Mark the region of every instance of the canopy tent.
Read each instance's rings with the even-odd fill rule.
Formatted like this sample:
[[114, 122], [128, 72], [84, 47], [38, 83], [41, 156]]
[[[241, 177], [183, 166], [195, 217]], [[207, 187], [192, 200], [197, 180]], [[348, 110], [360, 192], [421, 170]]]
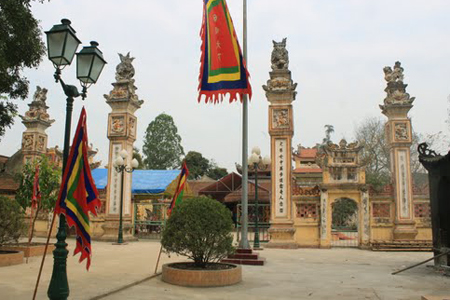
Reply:
[[[132, 174], [132, 187], [131, 192], [134, 194], [159, 194], [165, 192], [169, 185], [177, 178], [180, 173], [180, 170], [135, 170]], [[92, 170], [92, 176], [95, 182], [97, 189], [105, 189], [108, 181], [108, 169], [100, 168]]]

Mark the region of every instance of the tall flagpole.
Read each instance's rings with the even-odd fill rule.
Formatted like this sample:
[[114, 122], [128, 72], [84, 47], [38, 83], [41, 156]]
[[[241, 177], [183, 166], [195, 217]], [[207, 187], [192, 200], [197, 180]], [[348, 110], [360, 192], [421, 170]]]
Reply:
[[[248, 241], [248, 160], [248, 101], [247, 94], [243, 94], [243, 125], [242, 148], [242, 193], [241, 202], [242, 206], [241, 229], [241, 238], [239, 248], [244, 249], [250, 249], [250, 245]], [[248, 70], [247, 49], [247, 0], [243, 0], [243, 54], [246, 65]]]

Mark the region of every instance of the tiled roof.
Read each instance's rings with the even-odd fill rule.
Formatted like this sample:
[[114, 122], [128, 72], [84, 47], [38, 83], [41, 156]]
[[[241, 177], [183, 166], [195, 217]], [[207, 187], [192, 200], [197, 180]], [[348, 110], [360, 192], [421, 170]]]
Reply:
[[14, 191], [18, 189], [20, 184], [15, 181], [13, 176], [8, 173], [3, 172], [1, 173], [0, 174], [0, 192], [1, 190], [6, 191]]
[[317, 153], [317, 149], [315, 148], [311, 148], [313, 149], [301, 149], [299, 155], [299, 157], [304, 158], [315, 158]]

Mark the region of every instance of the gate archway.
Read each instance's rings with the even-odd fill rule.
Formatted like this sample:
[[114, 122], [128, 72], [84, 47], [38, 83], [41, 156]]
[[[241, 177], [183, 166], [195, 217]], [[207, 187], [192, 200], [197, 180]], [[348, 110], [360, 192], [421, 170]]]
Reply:
[[359, 213], [358, 204], [355, 200], [348, 198], [344, 197], [336, 200], [332, 203], [331, 246], [334, 247], [359, 247]]

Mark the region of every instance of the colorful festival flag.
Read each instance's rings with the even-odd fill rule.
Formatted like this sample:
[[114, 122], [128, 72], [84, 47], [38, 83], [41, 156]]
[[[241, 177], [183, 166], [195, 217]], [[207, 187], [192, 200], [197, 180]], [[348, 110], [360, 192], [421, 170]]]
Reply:
[[182, 169], [179, 176], [179, 180], [171, 203], [170, 205], [167, 213], [169, 217], [172, 211], [175, 206], [180, 204], [182, 200], [184, 191], [185, 183], [186, 183], [189, 172], [185, 162], [184, 160], [182, 167]]
[[202, 27], [200, 35], [202, 39], [202, 47], [201, 64], [198, 89], [199, 93], [198, 102], [200, 102], [202, 95], [206, 96], [205, 103], [212, 102], [216, 103], [223, 101], [223, 97], [228, 93], [230, 94], [230, 103], [237, 99], [237, 94], [240, 95], [241, 101], [244, 94], [248, 94], [251, 99], [252, 92], [249, 80], [249, 74], [238, 42], [237, 37], [229, 11], [225, 0], [204, 0], [204, 10]]
[[33, 184], [33, 191], [31, 205], [33, 209], [37, 209], [38, 205], [41, 200], [41, 194], [39, 184], [39, 165], [36, 165], [35, 174]]
[[65, 169], [55, 210], [59, 214], [63, 213], [66, 217], [68, 226], [76, 228], [76, 246], [74, 254], [81, 253], [80, 262], [87, 258], [87, 263], [86, 268], [89, 269], [92, 254], [91, 249], [91, 237], [90, 230], [89, 211], [97, 216], [96, 210], [100, 208], [101, 204], [95, 184], [92, 178], [91, 171], [88, 161], [87, 147], [88, 143], [86, 119], [86, 112], [83, 107], [79, 120]]

